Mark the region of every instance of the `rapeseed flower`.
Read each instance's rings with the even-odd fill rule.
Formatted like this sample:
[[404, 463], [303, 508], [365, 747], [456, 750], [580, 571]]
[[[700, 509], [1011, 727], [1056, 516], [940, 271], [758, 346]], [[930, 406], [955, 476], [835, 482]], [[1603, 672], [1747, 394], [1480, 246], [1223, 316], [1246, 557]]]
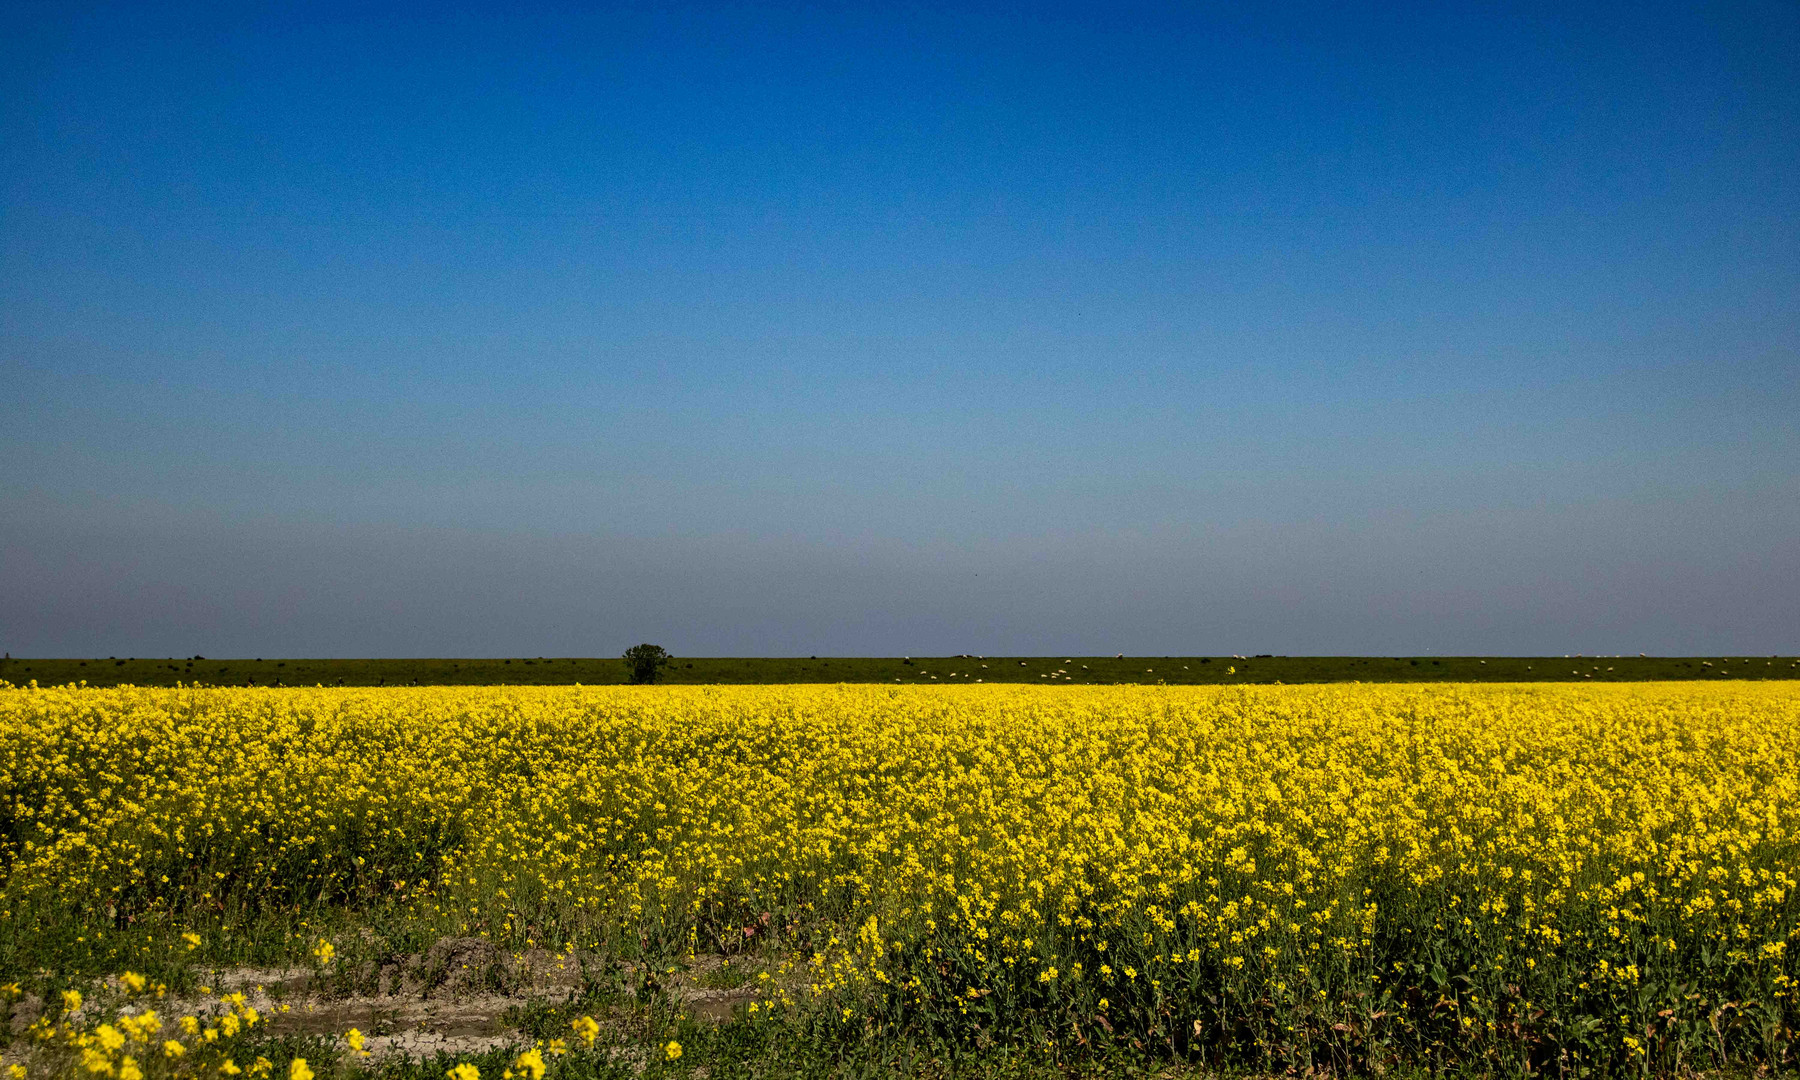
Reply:
[[[1246, 687], [739, 687], [265, 690], [11, 688], [0, 693], [0, 779], [21, 823], [0, 905], [17, 926], [72, 925], [95, 935], [154, 906], [183, 911], [282, 911], [313, 903], [368, 905], [441, 934], [478, 935], [520, 952], [538, 941], [625, 942], [661, 981], [679, 944], [726, 940], [765, 970], [749, 984], [757, 1017], [824, 1009], [885, 1024], [931, 1014], [986, 1031], [1032, 1009], [1092, 1017], [1141, 1039], [1168, 1014], [1257, 1016], [1268, 1068], [1309, 1068], [1309, 1025], [1336, 1009], [1383, 1013], [1383, 1039], [1434, 1041], [1485, 1061], [1482, 1038], [1548, 1039], [1591, 1023], [1610, 1054], [1710, 1026], [1723, 1005], [1756, 1000], [1773, 1032], [1796, 1029], [1794, 949], [1800, 918], [1800, 696], [1790, 683]], [[239, 996], [196, 1037], [183, 1019], [188, 1068], [260, 1019]], [[154, 1031], [141, 1016], [93, 1028], [94, 1048], [116, 1075], [122, 1046]], [[337, 958], [319, 923], [293, 943], [324, 967]], [[1736, 1004], [1717, 1015], [1728, 1048], [1764, 1045], [1731, 1032]], [[570, 1042], [594, 1046], [598, 1022], [573, 1020]], [[68, 990], [62, 1008], [72, 1020], [83, 1000]]]

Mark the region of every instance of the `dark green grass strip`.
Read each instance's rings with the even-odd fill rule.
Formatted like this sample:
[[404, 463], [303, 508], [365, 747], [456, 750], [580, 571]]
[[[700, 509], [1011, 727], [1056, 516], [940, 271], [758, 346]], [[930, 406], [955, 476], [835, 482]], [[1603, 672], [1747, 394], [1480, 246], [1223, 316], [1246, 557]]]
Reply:
[[[974, 683], [1190, 685], [1363, 682], [1617, 682], [1657, 680], [1800, 679], [1800, 657], [1309, 657], [1305, 656], [1205, 657], [1136, 656], [1050, 657], [760, 658], [677, 657], [658, 679], [667, 684], [898, 683], [941, 685]], [[437, 659], [111, 658], [0, 660], [0, 679], [13, 683], [170, 686], [177, 683], [234, 686], [570, 685], [609, 685], [627, 682], [626, 666], [618, 658], [544, 657]]]

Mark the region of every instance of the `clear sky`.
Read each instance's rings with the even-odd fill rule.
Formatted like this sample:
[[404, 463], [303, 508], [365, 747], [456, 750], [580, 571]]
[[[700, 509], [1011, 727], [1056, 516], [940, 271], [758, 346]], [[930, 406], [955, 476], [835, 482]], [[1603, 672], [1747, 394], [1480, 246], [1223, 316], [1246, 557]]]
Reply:
[[524, 5], [81, 5], [12, 2], [0, 14], [0, 646], [16, 655], [609, 655], [645, 639], [686, 655], [1023, 653], [1791, 653], [1800, 646], [1800, 7], [1791, 2], [1659, 5]]

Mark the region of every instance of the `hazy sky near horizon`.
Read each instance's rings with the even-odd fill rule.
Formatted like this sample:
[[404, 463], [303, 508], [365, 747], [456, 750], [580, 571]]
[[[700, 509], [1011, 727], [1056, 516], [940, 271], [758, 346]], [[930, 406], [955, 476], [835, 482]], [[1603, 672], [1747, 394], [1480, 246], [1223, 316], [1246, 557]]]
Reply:
[[26, 2], [0, 11], [0, 639], [13, 655], [609, 655], [645, 639], [686, 655], [1032, 653], [1793, 653], [1800, 637], [1800, 5], [532, 5], [75, 5]]

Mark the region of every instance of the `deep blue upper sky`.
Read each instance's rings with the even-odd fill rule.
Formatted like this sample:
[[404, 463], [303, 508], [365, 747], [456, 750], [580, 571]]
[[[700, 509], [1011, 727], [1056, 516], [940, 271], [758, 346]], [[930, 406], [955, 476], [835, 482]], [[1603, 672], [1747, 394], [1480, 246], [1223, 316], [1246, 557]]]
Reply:
[[1800, 8], [1792, 3], [1496, 6], [890, 6], [469, 6], [458, 9], [9, 4], [0, 19], [0, 645], [17, 655], [598, 655], [647, 639], [681, 654], [1795, 652], [1800, 635]]

